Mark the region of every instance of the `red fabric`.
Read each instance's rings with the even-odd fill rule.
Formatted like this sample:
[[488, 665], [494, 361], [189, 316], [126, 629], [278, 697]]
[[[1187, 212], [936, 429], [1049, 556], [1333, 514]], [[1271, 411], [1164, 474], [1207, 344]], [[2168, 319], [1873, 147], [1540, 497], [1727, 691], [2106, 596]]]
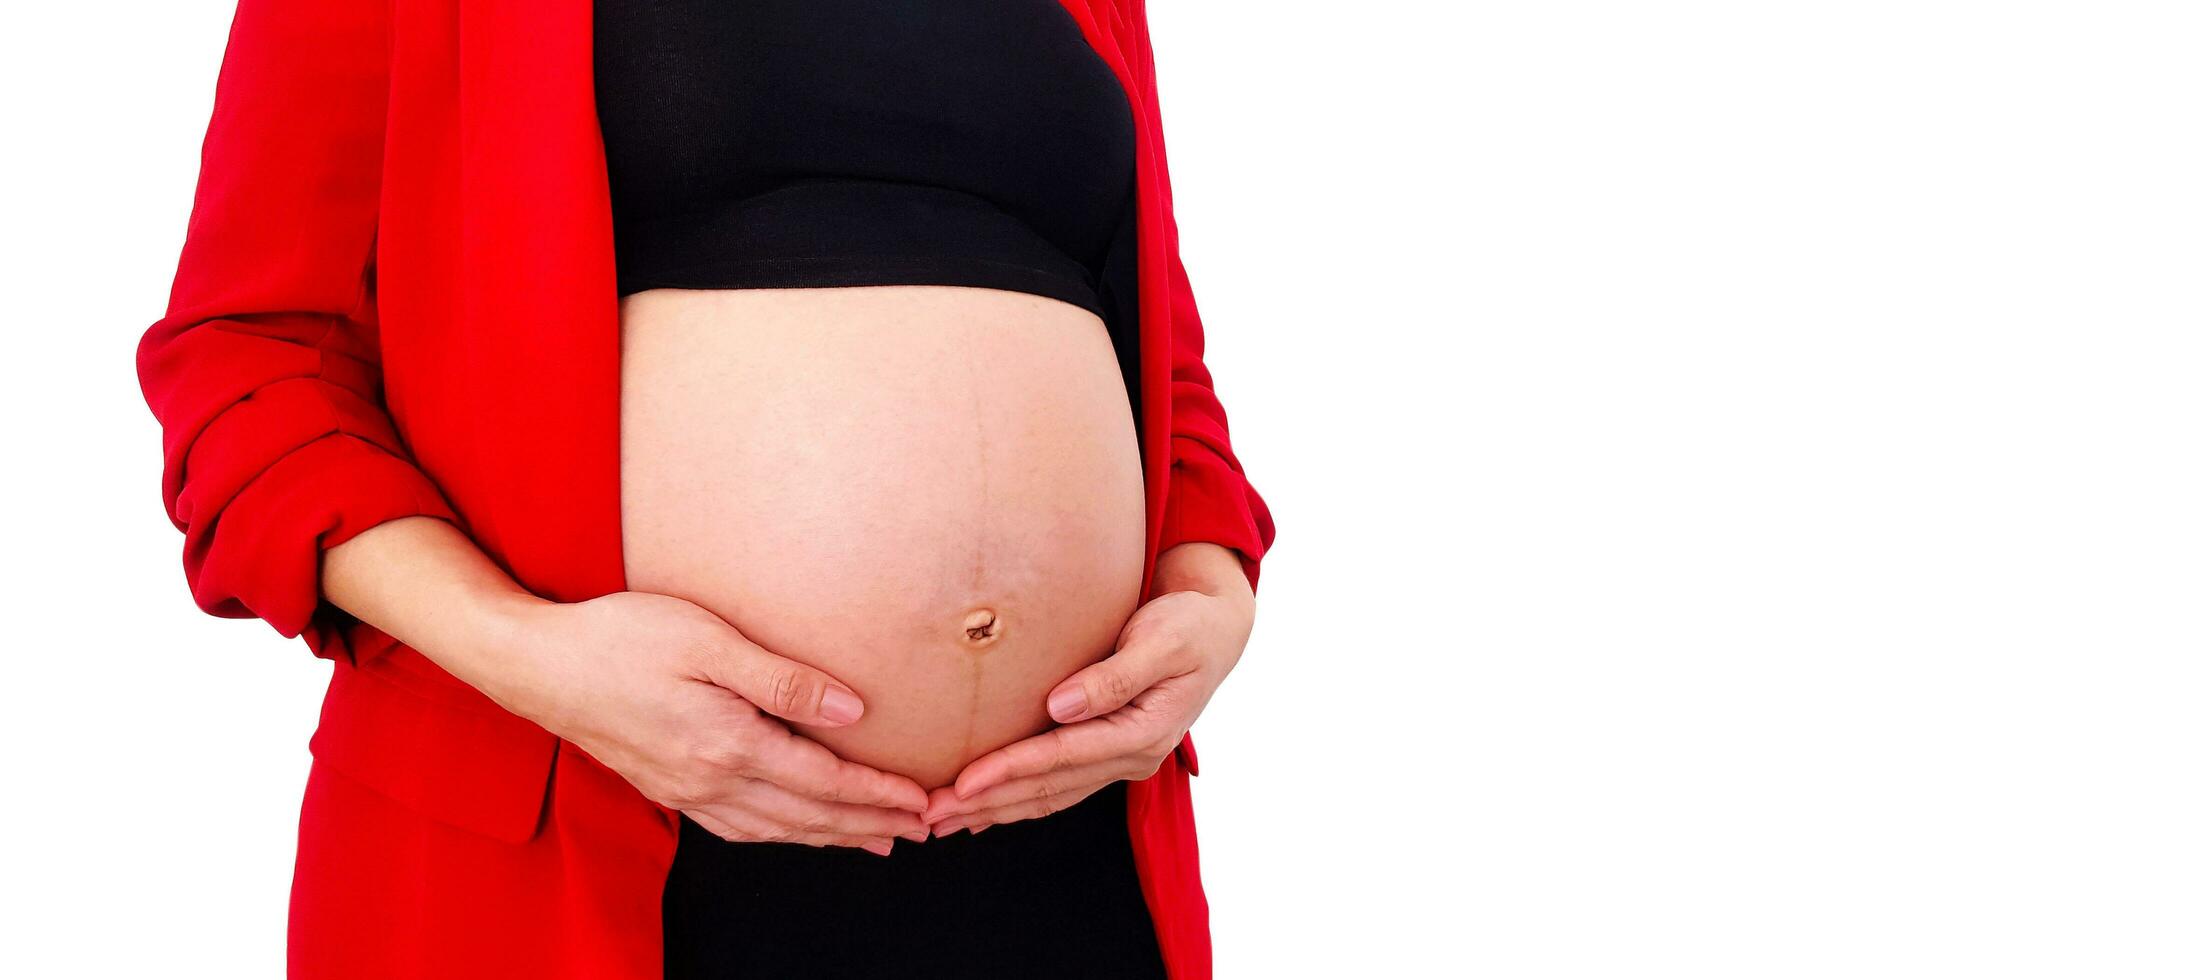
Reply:
[[[419, 514], [454, 521], [529, 589], [569, 602], [622, 590], [618, 463], [618, 330], [609, 200], [592, 95], [589, 0], [241, 0], [221, 70], [188, 232], [166, 315], [145, 333], [137, 362], [148, 402], [164, 429], [164, 502], [185, 537], [184, 567], [198, 604], [214, 615], [262, 618], [337, 663], [317, 733], [293, 890], [292, 963], [301, 976], [646, 978], [660, 974], [659, 892], [674, 850], [676, 818], [571, 745], [501, 708], [409, 649], [320, 599], [319, 553], [384, 520]], [[1150, 555], [1187, 540], [1235, 547], [1253, 584], [1274, 526], [1228, 444], [1225, 419], [1202, 361], [1201, 329], [1174, 226], [1142, 0], [1063, 0], [1136, 106], [1140, 374]], [[1127, 814], [1143, 888], [1173, 978], [1208, 977], [1211, 954], [1187, 779], [1195, 764], [1191, 740], [1154, 777], [1133, 785]]]

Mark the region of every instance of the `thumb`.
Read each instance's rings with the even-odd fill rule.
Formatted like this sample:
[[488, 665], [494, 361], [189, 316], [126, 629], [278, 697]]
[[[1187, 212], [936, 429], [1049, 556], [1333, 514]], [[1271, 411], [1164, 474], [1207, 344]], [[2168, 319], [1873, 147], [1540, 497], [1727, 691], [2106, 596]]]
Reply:
[[1113, 655], [1078, 672], [1054, 688], [1047, 699], [1047, 711], [1054, 720], [1066, 724], [1115, 711], [1169, 675], [1165, 658], [1155, 644], [1135, 643], [1121, 649]]
[[778, 655], [746, 639], [733, 643], [706, 658], [704, 671], [712, 683], [732, 691], [768, 714], [796, 723], [834, 727], [855, 723], [863, 714], [863, 703], [854, 691], [818, 669]]

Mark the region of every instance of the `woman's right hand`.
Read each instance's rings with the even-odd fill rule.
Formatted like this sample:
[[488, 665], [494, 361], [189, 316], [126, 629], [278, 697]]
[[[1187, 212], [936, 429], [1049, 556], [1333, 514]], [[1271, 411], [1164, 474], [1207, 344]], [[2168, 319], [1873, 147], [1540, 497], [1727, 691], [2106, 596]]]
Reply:
[[925, 841], [927, 793], [915, 781], [847, 761], [776, 720], [837, 727], [857, 720], [864, 708], [856, 693], [821, 671], [766, 651], [712, 612], [680, 598], [623, 591], [572, 604], [519, 596], [495, 613], [496, 626], [483, 641], [500, 647], [493, 659], [505, 667], [476, 685], [492, 699], [582, 748], [654, 801], [679, 810], [716, 835], [731, 841], [853, 846], [887, 856], [895, 837]]

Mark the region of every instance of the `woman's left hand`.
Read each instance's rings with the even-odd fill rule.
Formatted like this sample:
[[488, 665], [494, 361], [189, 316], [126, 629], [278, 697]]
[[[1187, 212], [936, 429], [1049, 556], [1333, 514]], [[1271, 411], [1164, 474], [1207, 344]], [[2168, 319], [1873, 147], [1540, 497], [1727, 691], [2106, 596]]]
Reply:
[[976, 833], [991, 826], [1063, 811], [1113, 781], [1150, 777], [1173, 751], [1241, 655], [1253, 626], [1255, 601], [1237, 552], [1215, 544], [1191, 542], [1169, 549], [1157, 562], [1157, 597], [1140, 606], [1121, 631], [1114, 654], [1058, 684], [1047, 697], [1048, 714], [1062, 725], [985, 755], [966, 766], [952, 785], [933, 790], [923, 817], [937, 837], [964, 827]]

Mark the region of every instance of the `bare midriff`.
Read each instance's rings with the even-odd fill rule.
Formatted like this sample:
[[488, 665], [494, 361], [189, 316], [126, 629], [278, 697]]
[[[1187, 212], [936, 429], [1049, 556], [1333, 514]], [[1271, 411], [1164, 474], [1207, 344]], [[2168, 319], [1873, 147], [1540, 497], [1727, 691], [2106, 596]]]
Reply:
[[964, 286], [893, 285], [819, 288], [647, 290], [622, 298], [622, 513], [627, 587], [685, 598], [716, 613], [764, 648], [820, 668], [854, 689], [866, 704], [863, 718], [846, 728], [797, 728], [849, 760], [911, 777], [929, 789], [949, 784], [970, 760], [1050, 726], [1044, 703], [1052, 686], [1107, 654], [1138, 601], [1145, 529], [1141, 460], [1124, 382], [1104, 322], [1086, 309], [1034, 294]]

